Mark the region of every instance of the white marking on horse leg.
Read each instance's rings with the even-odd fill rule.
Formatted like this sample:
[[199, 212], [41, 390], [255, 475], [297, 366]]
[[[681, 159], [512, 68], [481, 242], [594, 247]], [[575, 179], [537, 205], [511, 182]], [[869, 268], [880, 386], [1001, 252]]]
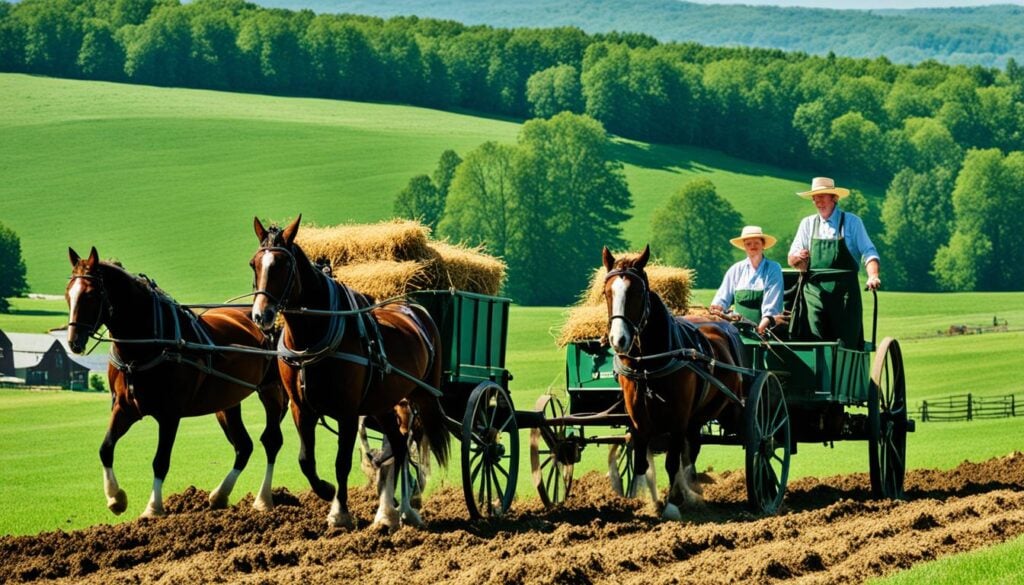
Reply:
[[268, 464], [266, 469], [265, 476], [258, 493], [253, 504], [253, 508], [259, 511], [268, 511], [273, 509], [272, 484], [274, 468], [274, 464]]
[[380, 526], [392, 531], [398, 528], [400, 520], [400, 514], [398, 510], [394, 505], [394, 475], [396, 466], [393, 463], [381, 469], [378, 487], [379, 497], [379, 506], [373, 524], [376, 526]]
[[342, 510], [341, 503], [337, 495], [333, 499], [327, 521], [329, 528], [351, 529], [355, 527], [350, 512]]
[[625, 494], [623, 487], [622, 477], [618, 470], [617, 461], [619, 446], [614, 444], [609, 450], [608, 467], [608, 474], [613, 491], [620, 496], [624, 496]]
[[[403, 472], [401, 478], [402, 484], [402, 495], [399, 508], [400, 518], [402, 525], [409, 525], [420, 528], [424, 525], [422, 518], [412, 501], [414, 496], [412, 492], [414, 488], [413, 484], [412, 478], [408, 478], [406, 473]], [[407, 462], [412, 473], [417, 473], [417, 470]], [[416, 482], [421, 478], [417, 475]]]
[[109, 467], [104, 467], [104, 492], [107, 499], [107, 506], [114, 514], [119, 515], [125, 511], [127, 507], [127, 500], [126, 493], [120, 488], [115, 476], [113, 469]]
[[146, 518], [161, 517], [165, 515], [162, 498], [162, 486], [163, 480], [154, 477], [153, 488], [150, 499], [145, 510], [142, 514], [142, 517]]
[[[623, 353], [628, 351], [633, 339], [629, 339], [630, 334], [625, 328], [623, 319], [612, 319], [609, 328], [609, 343], [616, 352]], [[612, 298], [612, 317], [625, 315], [626, 296], [630, 283], [628, 279], [621, 277], [614, 280], [611, 287], [613, 295]]]
[[679, 507], [674, 504], [670, 501], [667, 501], [661, 515], [662, 519], [672, 521], [682, 521], [682, 515]]
[[234, 487], [241, 470], [236, 469], [232, 469], [218, 486], [211, 493], [209, 497], [209, 501], [211, 508], [218, 509], [226, 508], [229, 502], [229, 497]]
[[681, 480], [682, 481], [683, 493], [686, 503], [691, 504], [699, 504], [703, 503], [703, 496], [694, 488], [695, 476], [695, 469], [693, 464], [687, 464], [685, 468], [681, 467], [680, 471], [682, 475]]

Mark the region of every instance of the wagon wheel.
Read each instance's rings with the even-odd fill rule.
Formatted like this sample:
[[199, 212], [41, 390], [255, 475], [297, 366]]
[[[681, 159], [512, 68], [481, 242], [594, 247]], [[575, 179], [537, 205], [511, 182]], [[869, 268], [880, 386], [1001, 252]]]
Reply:
[[632, 497], [636, 494], [630, 493], [634, 486], [634, 450], [630, 432], [627, 431], [621, 444], [614, 444], [610, 445], [608, 460], [610, 470], [614, 469], [617, 476], [611, 479], [613, 491], [627, 497]]
[[566, 424], [548, 424], [549, 420], [564, 417], [564, 407], [559, 399], [549, 394], [544, 394], [539, 397], [535, 405], [535, 410], [544, 414], [545, 424], [541, 427], [531, 429], [530, 438], [530, 456], [533, 481], [542, 501], [547, 508], [562, 504], [571, 492], [575, 459], [573, 445], [566, 441]]
[[899, 343], [891, 337], [886, 337], [879, 346], [874, 359], [868, 393], [869, 433], [869, 456], [872, 496], [891, 499], [901, 499], [904, 495], [903, 487], [905, 470], [906, 440], [908, 414], [907, 409], [904, 367]]
[[770, 372], [763, 372], [753, 380], [746, 402], [744, 412], [746, 479], [748, 503], [757, 513], [774, 514], [782, 504], [789, 471], [791, 448], [791, 435], [789, 415], [781, 385], [777, 377]]
[[518, 428], [512, 403], [506, 391], [495, 382], [482, 382], [472, 392], [468, 400], [462, 427], [462, 469], [464, 493], [470, 514], [473, 518], [501, 516], [510, 508], [516, 487], [519, 459]]

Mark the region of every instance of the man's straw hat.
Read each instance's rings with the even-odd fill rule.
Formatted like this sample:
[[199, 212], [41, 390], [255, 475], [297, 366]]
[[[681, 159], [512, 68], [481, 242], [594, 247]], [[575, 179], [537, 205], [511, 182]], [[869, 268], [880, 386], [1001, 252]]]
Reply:
[[745, 226], [742, 230], [741, 235], [736, 238], [730, 239], [730, 242], [739, 249], [744, 249], [744, 240], [755, 238], [759, 238], [764, 240], [764, 249], [769, 249], [777, 242], [776, 238], [770, 235], [764, 234], [760, 226]]
[[826, 177], [815, 177], [812, 182], [810, 191], [798, 192], [797, 195], [806, 199], [812, 199], [814, 195], [830, 193], [835, 194], [840, 200], [850, 194], [848, 189], [836, 187], [833, 179]]

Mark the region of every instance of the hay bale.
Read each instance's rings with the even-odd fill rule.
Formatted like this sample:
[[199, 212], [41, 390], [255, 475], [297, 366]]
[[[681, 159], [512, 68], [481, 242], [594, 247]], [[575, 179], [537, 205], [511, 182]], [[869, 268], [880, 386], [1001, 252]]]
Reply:
[[[563, 347], [571, 342], [600, 338], [607, 332], [607, 308], [603, 293], [607, 270], [602, 266], [595, 270], [589, 286], [583, 293], [577, 306], [570, 311], [556, 342]], [[652, 264], [648, 265], [645, 269], [651, 289], [659, 295], [669, 310], [676, 315], [685, 315], [692, 314], [690, 303], [691, 288], [694, 281], [695, 272], [690, 269]], [[639, 253], [626, 253], [623, 257], [637, 257]]]
[[506, 265], [502, 260], [488, 255], [478, 248], [470, 248], [445, 242], [434, 242], [429, 246], [435, 255], [433, 261], [426, 267], [432, 287], [440, 289], [454, 289], [495, 296], [499, 294], [506, 276]]
[[403, 220], [391, 220], [374, 224], [354, 224], [326, 227], [304, 226], [299, 232], [296, 240], [310, 259], [326, 259], [335, 270], [343, 265], [382, 261], [421, 261], [431, 257], [428, 245], [429, 228], [415, 221]]
[[[658, 265], [650, 265], [645, 268], [651, 289], [659, 295], [670, 311], [678, 315], [686, 314], [689, 306], [692, 283], [696, 272], [690, 269]], [[604, 302], [603, 294], [605, 279], [607, 272], [603, 266], [595, 271], [590, 284], [582, 299], [582, 305], [593, 305]]]
[[573, 307], [570, 311], [557, 339], [557, 344], [563, 348], [571, 342], [602, 338], [607, 332], [607, 326], [608, 318], [606, 305], [586, 305]]
[[401, 295], [416, 290], [431, 288], [431, 278], [423, 262], [382, 260], [380, 261], [340, 266], [334, 269], [333, 278], [357, 291], [370, 296], [378, 300], [382, 300]]

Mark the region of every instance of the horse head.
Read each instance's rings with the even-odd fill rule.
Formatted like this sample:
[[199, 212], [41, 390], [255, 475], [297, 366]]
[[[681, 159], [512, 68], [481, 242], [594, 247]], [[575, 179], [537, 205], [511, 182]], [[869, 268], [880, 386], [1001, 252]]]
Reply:
[[639, 256], [615, 258], [607, 248], [603, 249], [603, 262], [607, 272], [604, 284], [604, 292], [608, 313], [608, 340], [615, 353], [626, 354], [631, 350], [647, 322], [651, 307], [650, 303], [648, 279], [644, 269], [650, 257], [649, 245]]
[[72, 267], [72, 273], [65, 291], [65, 296], [69, 309], [69, 320], [67, 332], [69, 348], [77, 354], [82, 353], [89, 337], [93, 335], [109, 315], [111, 307], [100, 269], [100, 264], [96, 248], [92, 247], [89, 256], [83, 259], [69, 246], [69, 257]]
[[258, 219], [254, 217], [254, 230], [261, 245], [249, 263], [254, 273], [253, 289], [254, 298], [251, 316], [254, 322], [265, 331], [272, 329], [277, 315], [285, 307], [299, 294], [301, 287], [298, 276], [298, 264], [294, 242], [301, 219], [301, 214], [283, 230], [274, 225], [266, 229]]

